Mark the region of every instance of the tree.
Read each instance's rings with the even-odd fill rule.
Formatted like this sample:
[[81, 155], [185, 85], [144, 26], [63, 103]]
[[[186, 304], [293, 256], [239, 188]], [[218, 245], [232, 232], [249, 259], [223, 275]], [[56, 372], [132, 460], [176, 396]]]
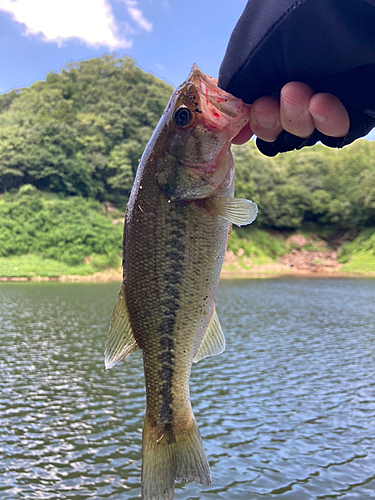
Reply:
[[25, 183], [29, 183], [44, 191], [51, 191], [68, 195], [79, 195], [96, 198], [101, 201], [108, 200], [124, 203], [130, 193], [132, 181], [140, 157], [167, 103], [173, 89], [165, 83], [139, 69], [131, 59], [112, 56], [105, 56], [74, 64], [70, 64], [58, 74], [50, 73], [44, 82], [36, 82], [31, 87], [0, 96], [0, 192], [16, 189]]

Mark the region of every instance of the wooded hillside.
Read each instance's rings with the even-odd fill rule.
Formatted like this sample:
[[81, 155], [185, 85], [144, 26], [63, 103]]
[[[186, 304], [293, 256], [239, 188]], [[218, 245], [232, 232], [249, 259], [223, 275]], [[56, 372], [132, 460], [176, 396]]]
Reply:
[[44, 82], [38, 81], [30, 87], [16, 90], [0, 96], [0, 192], [12, 190], [26, 184], [32, 184], [39, 190], [94, 198], [100, 201], [109, 200], [125, 206], [124, 200], [128, 197], [141, 154], [166, 105], [173, 90], [171, 86], [138, 68], [130, 58], [104, 57], [69, 65], [58, 74], [50, 73]]
[[[173, 91], [171, 86], [136, 67], [133, 59], [105, 56], [67, 66], [58, 74], [50, 72], [45, 81], [0, 96], [0, 259], [31, 254], [54, 259], [69, 265], [78, 265], [83, 262], [94, 262], [98, 269], [120, 261], [121, 229], [116, 223], [121, 218], [129, 196], [140, 157]], [[260, 154], [253, 141], [233, 149], [236, 161], [236, 196], [254, 200], [259, 206], [259, 216], [249, 230], [249, 235], [253, 228], [271, 230], [299, 230], [312, 223], [321, 234], [326, 230], [352, 230], [363, 235], [360, 246], [353, 244], [346, 251], [345, 258], [366, 247], [366, 252], [375, 253], [375, 142], [360, 140], [342, 150], [335, 150], [319, 145], [299, 151], [283, 154], [271, 159]], [[259, 251], [265, 253], [271, 245], [258, 232], [254, 240], [263, 241]], [[119, 210], [108, 214], [102, 202], [110, 202]], [[276, 244], [277, 252], [270, 253], [270, 259], [287, 249]], [[247, 229], [242, 229], [234, 240], [239, 245], [238, 237], [246, 238]], [[250, 253], [256, 254], [254, 247]]]

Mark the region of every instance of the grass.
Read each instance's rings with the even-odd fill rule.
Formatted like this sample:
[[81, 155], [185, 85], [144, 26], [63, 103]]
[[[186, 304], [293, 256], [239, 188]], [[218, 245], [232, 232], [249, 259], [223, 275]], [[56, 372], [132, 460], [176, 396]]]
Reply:
[[63, 262], [52, 259], [45, 258], [31, 254], [8, 257], [0, 257], [0, 277], [34, 278], [37, 277], [47, 278], [58, 277], [64, 275], [73, 275], [86, 276], [91, 275], [103, 269], [101, 256], [95, 256], [88, 262], [75, 265], [70, 265]]
[[290, 247], [282, 237], [272, 235], [266, 231], [254, 228], [235, 228], [233, 230], [228, 243], [228, 249], [233, 251], [236, 255], [241, 248], [244, 252], [240, 259], [240, 261], [247, 257], [257, 260], [257, 264], [262, 264], [275, 261], [279, 257], [280, 257], [290, 251]]
[[367, 274], [375, 274], [375, 228], [366, 228], [360, 232], [358, 236], [352, 241], [343, 246], [338, 257], [338, 261], [343, 264], [342, 271], [350, 273]]
[[350, 273], [359, 274], [368, 274], [375, 275], [375, 256], [372, 252], [364, 251], [363, 252], [359, 252], [352, 257], [349, 262], [342, 267], [341, 271]]

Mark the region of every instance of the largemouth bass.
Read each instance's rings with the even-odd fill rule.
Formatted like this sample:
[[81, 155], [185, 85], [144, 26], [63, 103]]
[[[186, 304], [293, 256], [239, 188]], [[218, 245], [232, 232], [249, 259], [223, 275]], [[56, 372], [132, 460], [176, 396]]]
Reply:
[[143, 500], [173, 500], [175, 480], [196, 482], [206, 486], [211, 483], [211, 474], [189, 399], [189, 380], [192, 362], [222, 352], [225, 346], [224, 336], [215, 310], [214, 301], [226, 248], [227, 238], [231, 223], [242, 225], [252, 222], [257, 214], [256, 204], [247, 200], [234, 199], [234, 161], [230, 150], [231, 140], [250, 119], [250, 110], [242, 101], [218, 88], [215, 80], [205, 75], [194, 64], [186, 81], [176, 89], [142, 157], [125, 215], [123, 250], [123, 283], [113, 313], [105, 349], [105, 366], [110, 368], [137, 349], [142, 349], [146, 387], [146, 411], [143, 432], [142, 469], [141, 489]]

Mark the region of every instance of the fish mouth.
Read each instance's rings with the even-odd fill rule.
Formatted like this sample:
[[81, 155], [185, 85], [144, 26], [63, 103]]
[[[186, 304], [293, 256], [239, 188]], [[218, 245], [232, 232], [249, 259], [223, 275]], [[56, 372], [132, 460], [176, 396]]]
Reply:
[[204, 82], [207, 86], [212, 86], [216, 88], [218, 88], [217, 84], [218, 80], [202, 72], [202, 70], [195, 64], [193, 64], [191, 68], [188, 76], [186, 81], [195, 83], [194, 82], [195, 79], [198, 78]]
[[193, 83], [196, 89], [199, 93], [201, 97], [201, 101], [206, 102], [205, 103], [208, 108], [211, 103], [212, 106], [217, 112], [225, 114], [227, 117], [234, 118], [238, 117], [245, 108], [250, 108], [250, 105], [244, 104], [242, 100], [233, 96], [217, 86], [217, 79], [214, 78], [203, 73], [197, 65], [194, 63], [186, 80], [187, 83]]

